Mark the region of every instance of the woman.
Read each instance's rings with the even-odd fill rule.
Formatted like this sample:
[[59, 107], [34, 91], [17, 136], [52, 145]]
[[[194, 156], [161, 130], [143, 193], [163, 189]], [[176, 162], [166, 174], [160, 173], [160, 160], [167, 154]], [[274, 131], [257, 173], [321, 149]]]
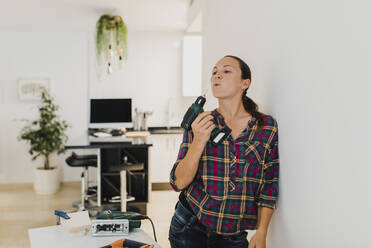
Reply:
[[[192, 131], [185, 131], [179, 153], [170, 175], [170, 183], [174, 190], [181, 191], [171, 223], [169, 233], [169, 239], [172, 247], [185, 247], [189, 248], [200, 247], [235, 247], [266, 248], [266, 236], [270, 220], [277, 201], [278, 193], [279, 164], [278, 145], [278, 133], [277, 122], [273, 117], [260, 113], [257, 106], [246, 94], [251, 82], [251, 73], [247, 64], [238, 57], [228, 55], [219, 60], [213, 69], [211, 77], [211, 86], [214, 97], [218, 98], [218, 108], [210, 112], [204, 112], [198, 115], [192, 125]], [[216, 146], [211, 143], [210, 136], [212, 130], [216, 127], [220, 129], [226, 126], [231, 129], [231, 133], [223, 142]], [[247, 239], [247, 229], [256, 231], [249, 243]]]

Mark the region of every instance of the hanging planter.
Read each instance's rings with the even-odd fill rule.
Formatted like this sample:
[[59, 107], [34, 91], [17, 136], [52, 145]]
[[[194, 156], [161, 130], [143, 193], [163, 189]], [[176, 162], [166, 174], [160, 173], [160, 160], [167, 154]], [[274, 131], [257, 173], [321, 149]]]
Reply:
[[105, 14], [101, 16], [96, 25], [96, 51], [97, 63], [100, 71], [102, 71], [103, 64], [108, 75], [112, 73], [115, 62], [120, 70], [123, 65], [123, 61], [127, 59], [127, 29], [126, 25], [121, 17], [112, 15]]

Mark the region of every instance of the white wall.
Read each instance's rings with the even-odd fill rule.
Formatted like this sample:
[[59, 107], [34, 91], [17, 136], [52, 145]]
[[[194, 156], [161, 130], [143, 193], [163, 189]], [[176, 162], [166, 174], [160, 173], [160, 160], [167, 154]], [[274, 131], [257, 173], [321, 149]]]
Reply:
[[[168, 104], [171, 101], [171, 117], [169, 124], [175, 126], [179, 126], [180, 122], [183, 106], [182, 102], [187, 98], [182, 97], [181, 84], [181, 43], [183, 36], [183, 32], [179, 31], [134, 31], [128, 32], [128, 59], [121, 71], [117, 70], [110, 75], [97, 78], [95, 63], [95, 56], [94, 52], [90, 53], [91, 70], [90, 73], [90, 94], [91, 98], [108, 98], [112, 97], [125, 98], [132, 98], [132, 106], [142, 108], [153, 108], [153, 113], [148, 119], [148, 126], [163, 126], [168, 125]], [[94, 51], [94, 43], [92, 38], [91, 46], [91, 50]]]
[[[18, 97], [18, 78], [24, 78], [45, 77], [50, 79], [51, 91], [57, 104], [61, 106], [60, 114], [72, 127], [67, 132], [69, 139], [68, 144], [85, 144], [87, 140], [86, 135], [87, 116], [86, 112], [88, 95], [87, 88], [88, 82], [87, 65], [87, 32], [47, 32], [1, 31], [0, 36], [1, 45], [0, 50], [0, 66], [1, 70], [0, 83], [0, 183], [17, 182], [25, 182], [32, 181], [32, 165], [41, 165], [43, 161], [39, 160], [31, 163], [31, 157], [28, 153], [28, 147], [24, 141], [20, 142], [16, 139], [21, 129], [26, 123], [13, 120], [26, 118], [32, 120], [37, 118], [37, 102], [20, 101]], [[64, 168], [64, 178], [80, 178], [74, 171], [64, 166], [63, 156], [52, 159], [53, 163]]]
[[280, 173], [280, 201], [272, 221], [268, 238], [268, 248], [353, 247], [371, 247], [370, 228], [372, 202], [371, 198], [372, 188], [369, 178], [372, 172], [369, 156], [371, 133], [369, 129], [372, 123], [369, 96], [372, 88], [370, 82], [370, 68], [372, 56], [372, 38], [369, 25], [372, 21], [371, 10], [371, 3], [367, 1], [297, 1], [287, 0], [281, 1], [207, 0], [203, 6], [204, 76], [205, 88], [209, 88], [209, 78], [211, 69], [218, 59], [227, 54], [238, 55], [250, 65], [253, 75], [252, 85], [248, 93], [259, 105], [262, 111], [273, 115], [278, 121], [281, 168]]
[[[87, 130], [89, 118], [88, 105], [90, 98], [104, 98], [127, 97], [133, 99], [133, 107], [148, 108], [152, 107], [155, 113], [148, 118], [148, 126], [179, 126], [183, 115], [187, 108], [195, 99], [191, 97], [182, 97], [181, 86], [181, 51], [180, 42], [184, 33], [180, 31], [129, 31], [128, 36], [128, 60], [122, 71], [115, 71], [111, 76], [104, 76], [100, 79], [97, 78], [95, 63], [95, 50], [93, 32], [73, 31], [52, 32], [46, 31], [8, 31], [2, 30], [0, 34], [0, 66], [1, 70], [0, 83], [0, 183], [33, 182], [32, 167], [43, 164], [41, 159], [33, 162], [27, 151], [28, 147], [25, 142], [18, 142], [17, 137], [21, 128], [26, 124], [22, 122], [16, 122], [12, 120], [23, 118], [33, 119], [37, 118], [37, 102], [23, 102], [19, 100], [17, 93], [17, 78], [48, 77], [51, 81], [51, 90], [61, 108], [60, 116], [73, 126], [67, 133], [69, 137], [68, 145], [82, 145], [87, 144]], [[71, 152], [61, 155], [52, 157], [53, 164], [59, 165], [63, 172], [63, 181], [80, 181], [80, 168], [71, 168], [66, 165], [64, 160]], [[168, 120], [168, 110], [170, 114]]]

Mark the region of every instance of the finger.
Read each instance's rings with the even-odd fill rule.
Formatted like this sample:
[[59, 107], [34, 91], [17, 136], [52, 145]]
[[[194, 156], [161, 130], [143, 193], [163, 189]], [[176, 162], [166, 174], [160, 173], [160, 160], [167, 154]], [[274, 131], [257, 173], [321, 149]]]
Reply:
[[213, 124], [207, 128], [207, 130], [208, 132], [212, 132], [216, 126], [217, 125]]
[[198, 122], [200, 123], [196, 123], [198, 124], [196, 125], [203, 126], [214, 118], [212, 115], [207, 115], [209, 116], [206, 116], [202, 119]]
[[200, 128], [204, 128], [205, 127], [211, 123], [213, 123], [213, 117], [212, 119], [210, 118], [205, 118], [205, 119], [201, 121], [201, 122], [197, 124]]
[[202, 119], [206, 116], [212, 113], [210, 112], [212, 111], [208, 111], [200, 113], [199, 114], [195, 119], [194, 122], [199, 123], [201, 119]]
[[194, 124], [194, 128], [195, 128], [199, 129], [204, 127], [207, 123], [213, 119], [213, 117], [211, 116], [206, 116], [206, 117], [198, 122], [194, 121], [192, 124], [192, 128]]
[[202, 127], [201, 125], [201, 129], [207, 130], [205, 129], [207, 129], [212, 125], [213, 125], [215, 124], [211, 121], [206, 122]]
[[248, 248], [254, 248], [254, 240], [251, 239], [249, 243], [249, 244]]

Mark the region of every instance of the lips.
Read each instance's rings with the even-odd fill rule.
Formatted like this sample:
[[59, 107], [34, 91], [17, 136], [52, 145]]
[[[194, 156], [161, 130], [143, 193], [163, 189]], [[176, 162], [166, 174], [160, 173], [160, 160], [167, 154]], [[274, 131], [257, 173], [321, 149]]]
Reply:
[[216, 87], [221, 85], [218, 83], [214, 83], [213, 86]]

